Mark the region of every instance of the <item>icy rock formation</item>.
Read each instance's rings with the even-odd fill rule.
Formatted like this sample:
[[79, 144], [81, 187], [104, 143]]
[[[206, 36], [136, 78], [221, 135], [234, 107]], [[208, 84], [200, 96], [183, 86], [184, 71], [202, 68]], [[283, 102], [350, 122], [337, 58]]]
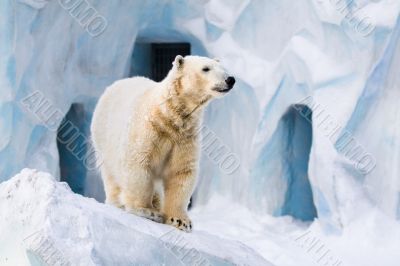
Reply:
[[[219, 58], [239, 81], [234, 91], [227, 97], [210, 105], [206, 113], [205, 124], [240, 161], [240, 167], [233, 173], [222, 172], [220, 163], [216, 163], [203, 151], [199, 184], [194, 199], [194, 204], [206, 204], [213, 193], [223, 195], [251, 208], [256, 212], [280, 215], [288, 214], [300, 219], [311, 220], [317, 216], [328, 227], [341, 228], [365, 211], [377, 206], [392, 218], [400, 218], [399, 152], [400, 148], [399, 89], [399, 18], [400, 1], [378, 0], [332, 1], [328, 0], [236, 1], [146, 1], [10, 0], [0, 2], [0, 31], [2, 43], [0, 50], [0, 141], [0, 180], [4, 180], [26, 167], [33, 167], [59, 176], [59, 164], [56, 140], [56, 130], [60, 120], [52, 118], [49, 128], [48, 115], [32, 103], [27, 108], [20, 102], [37, 90], [50, 104], [49, 112], [56, 109], [64, 116], [74, 102], [83, 104], [88, 121], [97, 99], [105, 87], [117, 79], [129, 76], [136, 42], [183, 41], [192, 43], [192, 53]], [[86, 181], [78, 184], [78, 191], [85, 182], [90, 184], [83, 193], [100, 197], [101, 188], [94, 174], [88, 172]], [[90, 5], [95, 11], [96, 21], [84, 17], [82, 12]], [[309, 111], [304, 117], [311, 118], [302, 121], [298, 114]], [[87, 124], [82, 126], [82, 131], [87, 134]], [[302, 107], [297, 110], [293, 105], [299, 103]], [[306, 215], [299, 210], [307, 210]]]
[[73, 193], [65, 183], [58, 182], [50, 175], [36, 170], [24, 169], [21, 173], [0, 185], [0, 265], [246, 265], [272, 265], [261, 257], [254, 251], [241, 243], [220, 238], [201, 231], [194, 231], [191, 235], [181, 232], [169, 226], [155, 223], [127, 213], [114, 207], [105, 205]]

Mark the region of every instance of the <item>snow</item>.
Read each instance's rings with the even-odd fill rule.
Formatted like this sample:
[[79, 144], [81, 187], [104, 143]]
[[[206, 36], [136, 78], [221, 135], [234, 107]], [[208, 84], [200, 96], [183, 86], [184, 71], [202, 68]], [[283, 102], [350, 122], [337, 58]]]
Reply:
[[[267, 215], [259, 216], [240, 205], [232, 205], [229, 200], [217, 196], [211, 199], [213, 205], [199, 207], [192, 211], [191, 215], [196, 223], [197, 228], [228, 239], [239, 241], [252, 248], [267, 259], [274, 265], [285, 266], [302, 265], [306, 266], [331, 265], [373, 266], [378, 265], [396, 266], [400, 258], [400, 224], [376, 209], [370, 210], [357, 218], [343, 230], [332, 230], [328, 233], [318, 218], [311, 223], [303, 223], [288, 216], [278, 218]], [[217, 220], [212, 218], [216, 216], [221, 217]]]
[[127, 213], [114, 207], [99, 203], [92, 199], [86, 198], [72, 192], [66, 183], [59, 183], [49, 174], [30, 169], [24, 169], [21, 173], [0, 185], [0, 247], [0, 265], [30, 265], [34, 259], [53, 265], [49, 262], [57, 258], [59, 265], [111, 265], [185, 265], [196, 262], [201, 265], [272, 265], [255, 251], [238, 241], [228, 240], [197, 229], [191, 234], [187, 234], [167, 225], [159, 224]]
[[226, 197], [216, 196], [210, 199], [214, 203], [204, 206], [199, 206], [190, 212], [195, 226], [193, 233], [187, 234], [169, 226], [156, 223], [127, 213], [117, 208], [100, 203], [72, 192], [66, 183], [56, 181], [50, 174], [31, 169], [24, 169], [18, 174], [0, 185], [0, 256], [0, 265], [29, 265], [35, 260], [45, 264], [55, 260], [60, 265], [126, 265], [135, 263], [137, 265], [193, 265], [196, 261], [200, 265], [280, 265], [284, 266], [301, 265], [354, 265], [373, 266], [377, 265], [396, 266], [400, 258], [400, 225], [376, 209], [364, 214], [341, 232], [337, 231], [327, 234], [317, 219], [311, 224], [298, 221], [289, 216], [277, 218], [269, 215], [256, 215], [240, 204], [233, 204]]

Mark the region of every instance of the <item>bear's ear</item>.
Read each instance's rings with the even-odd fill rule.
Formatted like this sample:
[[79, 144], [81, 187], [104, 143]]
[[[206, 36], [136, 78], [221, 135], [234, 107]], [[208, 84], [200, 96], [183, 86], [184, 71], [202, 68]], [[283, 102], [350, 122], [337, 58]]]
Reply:
[[174, 66], [178, 69], [182, 68], [184, 63], [184, 59], [181, 55], [177, 55], [175, 58], [174, 62], [173, 63]]

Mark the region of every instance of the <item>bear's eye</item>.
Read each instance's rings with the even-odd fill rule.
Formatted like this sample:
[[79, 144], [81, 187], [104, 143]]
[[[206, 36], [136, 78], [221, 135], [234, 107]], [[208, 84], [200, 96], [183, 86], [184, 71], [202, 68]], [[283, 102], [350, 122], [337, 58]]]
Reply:
[[205, 67], [201, 70], [204, 72], [206, 72], [210, 71], [210, 68], [209, 67]]

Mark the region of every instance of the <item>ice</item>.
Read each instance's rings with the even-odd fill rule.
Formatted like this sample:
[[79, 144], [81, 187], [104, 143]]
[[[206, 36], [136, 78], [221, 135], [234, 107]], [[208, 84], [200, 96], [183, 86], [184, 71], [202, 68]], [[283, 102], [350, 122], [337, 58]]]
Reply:
[[272, 265], [250, 248], [241, 243], [221, 238], [202, 231], [187, 234], [167, 225], [160, 225], [150, 221], [127, 213], [114, 207], [105, 205], [73, 193], [65, 183], [59, 183], [49, 174], [25, 168], [21, 173], [0, 185], [0, 207], [2, 211], [0, 215], [0, 261], [2, 265], [7, 257], [6, 265], [30, 265], [35, 260], [44, 262], [43, 265], [95, 265], [185, 265], [189, 263], [199, 263], [196, 265]]
[[277, 218], [267, 215], [257, 215], [242, 205], [228, 201], [225, 197], [213, 196], [210, 200], [214, 203], [206, 206], [199, 206], [190, 212], [195, 226], [193, 233], [184, 233], [166, 225], [162, 225], [127, 213], [117, 208], [100, 203], [72, 192], [67, 184], [58, 182], [49, 174], [30, 169], [24, 169], [18, 174], [0, 185], [0, 263], [4, 265], [150, 265], [296, 265], [362, 265], [367, 266], [382, 265], [395, 266], [400, 258], [398, 247], [400, 243], [400, 225], [395, 220], [389, 220], [378, 210], [371, 211], [360, 216], [340, 233], [327, 233], [319, 221], [315, 221], [311, 226], [292, 219], [288, 216]]
[[[219, 144], [237, 156], [240, 167], [232, 173], [225, 171], [204, 146], [202, 153], [198, 185], [193, 198], [194, 208], [213, 207], [213, 198], [220, 197], [251, 210], [251, 214], [280, 216], [287, 215], [317, 224], [322, 233], [330, 234], [347, 231], [359, 222], [359, 218], [372, 213], [389, 220], [378, 225], [400, 220], [400, 140], [399, 95], [400, 39], [399, 1], [390, 0], [322, 1], [318, 0], [244, 1], [98, 1], [88, 2], [106, 22], [103, 32], [89, 31], [87, 21], [77, 18], [77, 11], [67, 5], [77, 1], [20, 0], [0, 2], [0, 128], [0, 180], [5, 181], [26, 166], [40, 170], [60, 178], [60, 160], [57, 145], [57, 127], [73, 104], [81, 105], [84, 116], [77, 119], [81, 131], [88, 137], [91, 114], [98, 98], [106, 86], [118, 79], [129, 76], [131, 69], [141, 69], [134, 59], [136, 43], [183, 41], [192, 43], [192, 53], [218, 58], [238, 80], [234, 90], [226, 97], [211, 104], [205, 112], [205, 132], [212, 132]], [[74, 190], [102, 201], [104, 196], [97, 171], [91, 170], [68, 181]], [[37, 91], [50, 103], [41, 109], [38, 104], [24, 105], [23, 100]], [[300, 120], [307, 108], [296, 109], [296, 104], [309, 107], [311, 119]], [[49, 119], [49, 111], [60, 111], [60, 119]], [[298, 209], [304, 210], [305, 216], [298, 215]], [[66, 159], [67, 166], [75, 163]], [[287, 119], [288, 111], [293, 119]]]

